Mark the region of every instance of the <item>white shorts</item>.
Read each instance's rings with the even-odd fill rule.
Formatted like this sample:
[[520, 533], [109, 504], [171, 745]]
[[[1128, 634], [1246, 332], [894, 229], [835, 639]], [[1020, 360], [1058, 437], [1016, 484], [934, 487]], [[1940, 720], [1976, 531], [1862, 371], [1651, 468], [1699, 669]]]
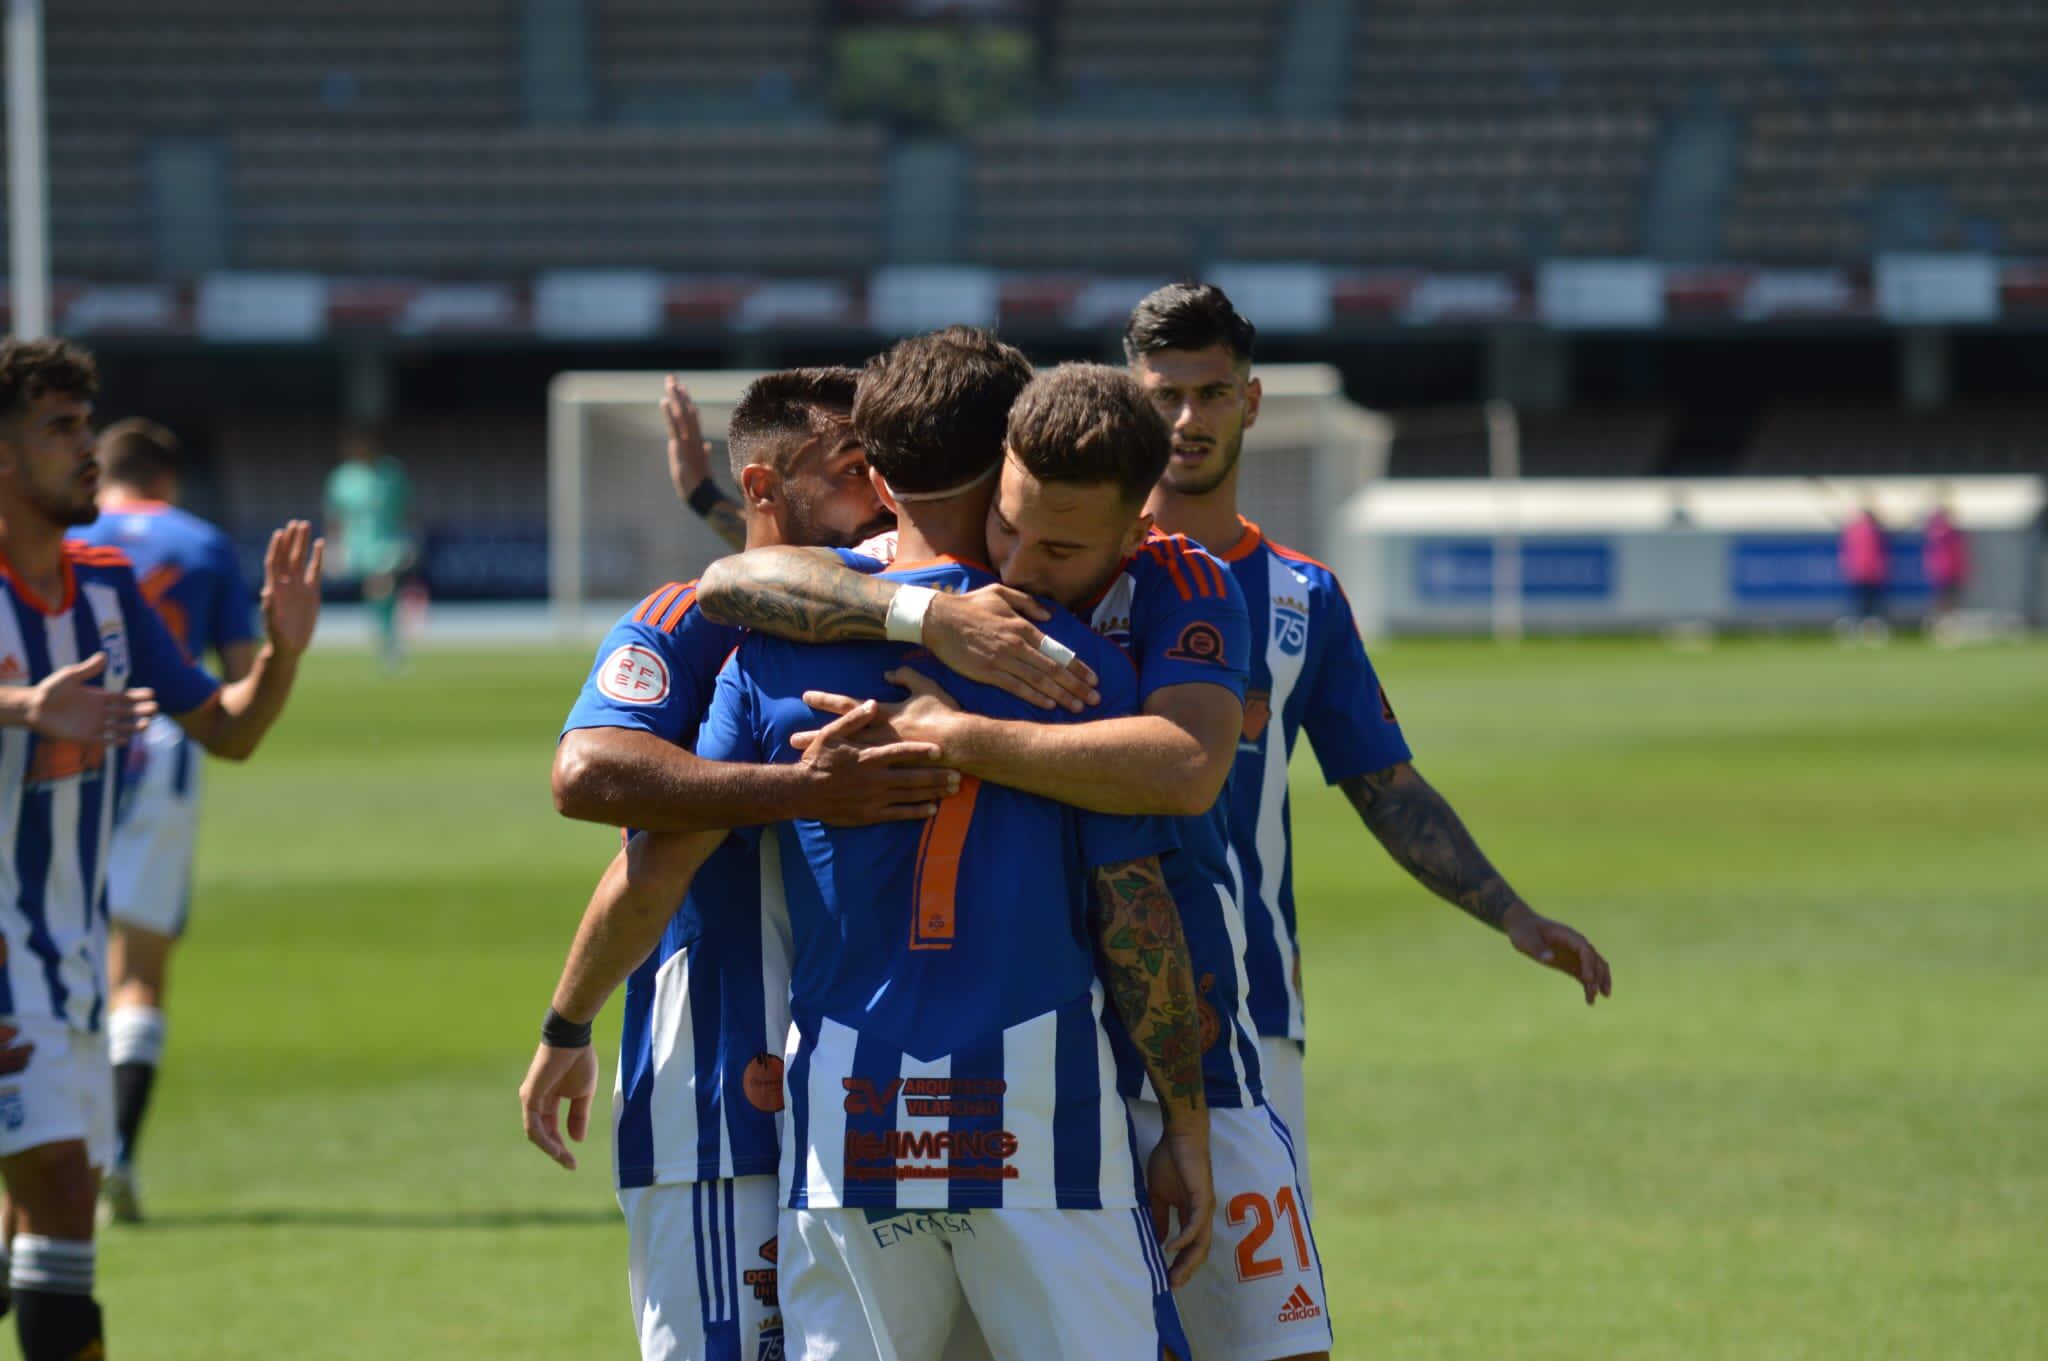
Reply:
[[1313, 1193], [1307, 1126], [1303, 1047], [1302, 1042], [1283, 1037], [1261, 1036], [1258, 1042], [1264, 1095], [1267, 1104], [1281, 1120], [1292, 1138], [1299, 1181], [1311, 1209]]
[[[1217, 1209], [1211, 1252], [1198, 1273], [1175, 1294], [1196, 1361], [1267, 1361], [1328, 1350], [1332, 1344], [1329, 1303], [1304, 1193], [1296, 1169], [1290, 1133], [1266, 1105], [1211, 1110], [1211, 1151]], [[1148, 1155], [1159, 1141], [1163, 1121], [1156, 1103], [1132, 1102], [1130, 1107], [1141, 1150]]]
[[0, 1023], [18, 1032], [6, 1047], [11, 1055], [0, 1067], [20, 1062], [19, 1049], [31, 1049], [19, 1071], [0, 1074], [0, 1156], [10, 1156], [49, 1144], [82, 1141], [92, 1166], [104, 1168], [110, 1164], [115, 1142], [112, 1069], [105, 1033], [80, 1031], [52, 1018], [0, 1017]]
[[1163, 1346], [1184, 1361], [1189, 1354], [1167, 1285], [1166, 1267], [1144, 1211], [1127, 1207], [1107, 1210], [1005, 1209], [888, 1211], [852, 1209], [786, 1210], [783, 1215], [783, 1292], [791, 1361], [936, 1361], [964, 1306], [972, 1312], [997, 1361], [1047, 1361], [1051, 1358], [1087, 1358], [1091, 1361], [1160, 1361]]
[[770, 1174], [738, 1178], [621, 1189], [617, 1195], [629, 1229], [629, 1290], [641, 1355], [645, 1361], [782, 1361], [783, 1323], [777, 1287], [778, 1179]]
[[108, 859], [108, 904], [112, 921], [171, 937], [181, 936], [186, 922], [198, 821], [202, 753], [171, 720], [159, 718], [131, 745], [123, 793]]

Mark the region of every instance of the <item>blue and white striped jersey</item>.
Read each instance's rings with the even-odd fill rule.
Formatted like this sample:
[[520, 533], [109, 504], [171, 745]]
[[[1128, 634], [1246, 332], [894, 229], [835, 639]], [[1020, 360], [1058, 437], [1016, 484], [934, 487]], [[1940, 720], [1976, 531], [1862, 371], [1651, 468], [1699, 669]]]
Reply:
[[[105, 1006], [106, 854], [112, 831], [119, 763], [102, 747], [43, 738], [23, 728], [0, 728], [0, 834], [7, 838], [8, 854], [0, 859], [0, 1016], [50, 1017], [82, 1030], [98, 1030]], [[33, 686], [55, 671], [104, 651], [108, 666], [90, 685], [108, 688], [151, 687], [164, 713], [185, 713], [203, 706], [219, 686], [190, 660], [145, 599], [126, 556], [114, 549], [65, 543], [63, 597], [46, 602], [25, 588], [0, 559], [0, 685]]]
[[[782, 1050], [788, 1026], [788, 936], [786, 918], [762, 912], [762, 878], [777, 875], [774, 844], [734, 838], [720, 847], [701, 869], [654, 952], [627, 980], [614, 1112], [615, 1176], [621, 1188], [773, 1173], [778, 1167]], [[695, 606], [694, 583], [673, 583], [653, 593], [619, 621], [605, 639], [563, 731], [599, 727], [633, 728], [685, 746], [695, 740], [721, 665], [741, 640], [743, 631], [710, 622]]]
[[[1099, 816], [970, 777], [930, 820], [845, 829], [799, 820], [756, 835], [778, 842], [794, 944], [784, 1181], [791, 1208], [1112, 1208], [1136, 1204], [1136, 1163], [1089, 930], [1093, 869], [1170, 851], [1178, 840], [1168, 820]], [[878, 699], [898, 693], [882, 677], [900, 663], [938, 671], [931, 656], [898, 643], [866, 643], [811, 647], [750, 635], [721, 675], [698, 753], [711, 759], [790, 761], [790, 735], [819, 725], [820, 715], [801, 701], [807, 688]], [[1073, 648], [1100, 674], [1104, 716], [1133, 713], [1137, 678], [1113, 646], [1062, 611], [1044, 628]], [[946, 674], [942, 681], [967, 710], [1008, 719], [1062, 721], [995, 690]], [[946, 560], [892, 569], [891, 578], [945, 590], [970, 591], [995, 579], [979, 567]]]
[[1251, 1012], [1259, 1034], [1303, 1040], [1305, 1025], [1292, 871], [1288, 766], [1298, 735], [1306, 730], [1327, 781], [1333, 784], [1408, 761], [1411, 752], [1365, 650], [1347, 599], [1333, 573], [1321, 563], [1266, 539], [1256, 524], [1244, 520], [1242, 537], [1221, 555], [1241, 587], [1250, 615], [1253, 650], [1244, 729], [1232, 788], [1232, 843], [1242, 881], [1247, 919]]
[[[1186, 683], [1216, 684], [1243, 699], [1251, 644], [1245, 606], [1235, 582], [1217, 560], [1185, 537], [1155, 535], [1124, 566], [1088, 615], [1093, 628], [1125, 648], [1138, 672], [1139, 705], [1159, 689]], [[1231, 1109], [1263, 1099], [1255, 1030], [1246, 1007], [1246, 925], [1230, 860], [1230, 793], [1228, 787], [1206, 815], [1176, 820], [1182, 848], [1162, 862], [1181, 917], [1200, 994], [1205, 1088], [1211, 1106]]]
[[[208, 653], [230, 644], [257, 641], [260, 637], [253, 596], [243, 578], [233, 544], [223, 532], [198, 516], [160, 501], [136, 500], [108, 505], [93, 524], [76, 531], [70, 536], [83, 543], [122, 550], [131, 562], [144, 598], [155, 608], [188, 657], [202, 663]], [[134, 764], [140, 757], [171, 761], [176, 765], [171, 787], [182, 798], [195, 790], [199, 766], [192, 742], [166, 718], [159, 717], [155, 743], [138, 736], [129, 750], [129, 783], [133, 785]]]

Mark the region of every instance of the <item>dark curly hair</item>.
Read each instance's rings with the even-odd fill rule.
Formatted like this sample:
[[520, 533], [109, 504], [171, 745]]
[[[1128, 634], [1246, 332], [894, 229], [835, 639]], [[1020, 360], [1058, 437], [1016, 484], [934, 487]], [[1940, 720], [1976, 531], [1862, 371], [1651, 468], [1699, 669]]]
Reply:
[[89, 352], [65, 340], [50, 338], [26, 341], [10, 337], [0, 343], [0, 420], [10, 421], [22, 415], [36, 399], [51, 392], [86, 400], [97, 394], [99, 383], [96, 363]]

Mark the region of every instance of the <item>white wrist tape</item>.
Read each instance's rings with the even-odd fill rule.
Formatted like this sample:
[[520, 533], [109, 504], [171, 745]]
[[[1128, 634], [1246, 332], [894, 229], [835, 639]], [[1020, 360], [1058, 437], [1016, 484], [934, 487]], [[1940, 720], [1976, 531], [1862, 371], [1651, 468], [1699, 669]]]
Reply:
[[888, 606], [885, 624], [885, 635], [889, 640], [910, 643], [921, 643], [925, 616], [936, 593], [933, 589], [910, 585], [901, 585]]
[[1076, 654], [1073, 649], [1049, 635], [1042, 635], [1038, 644], [1038, 650], [1045, 656], [1061, 666], [1065, 666], [1074, 661]]

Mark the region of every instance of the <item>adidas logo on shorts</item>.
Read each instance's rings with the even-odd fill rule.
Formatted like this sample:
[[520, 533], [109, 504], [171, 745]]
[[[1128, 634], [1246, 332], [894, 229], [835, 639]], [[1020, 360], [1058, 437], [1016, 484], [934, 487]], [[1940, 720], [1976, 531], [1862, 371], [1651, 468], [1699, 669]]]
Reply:
[[1303, 1285], [1298, 1283], [1277, 1316], [1277, 1321], [1282, 1324], [1306, 1321], [1320, 1317], [1323, 1311], [1314, 1301]]

